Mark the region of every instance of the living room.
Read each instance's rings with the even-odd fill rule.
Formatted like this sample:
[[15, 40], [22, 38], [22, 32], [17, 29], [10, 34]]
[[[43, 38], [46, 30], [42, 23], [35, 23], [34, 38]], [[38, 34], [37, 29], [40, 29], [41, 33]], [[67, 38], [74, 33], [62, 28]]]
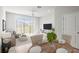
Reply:
[[[12, 32], [16, 32], [16, 34], [21, 35], [19, 36], [26, 35], [30, 36], [36, 34], [40, 34], [44, 31], [43, 26], [45, 24], [50, 24], [54, 26], [52, 27], [55, 27], [54, 22], [54, 9], [50, 7], [52, 6], [48, 7], [45, 7], [45, 6], [41, 8], [41, 6], [2, 6], [0, 10], [1, 10], [1, 28], [0, 33], [1, 31], [1, 38], [3, 34], [3, 36], [6, 35], [4, 36], [9, 36], [10, 37]], [[48, 31], [46, 30], [45, 30], [46, 32]], [[46, 38], [45, 41], [47, 41]]]
[[[36, 52], [41, 53], [39, 52], [46, 53], [50, 53], [48, 52], [52, 53], [61, 52], [59, 53], [63, 52], [61, 53], [69, 52], [70, 53], [79, 52], [78, 37], [78, 33], [76, 34], [74, 33], [78, 32], [78, 22], [77, 18], [78, 20], [79, 7], [77, 6], [3, 6], [1, 7], [0, 8], [0, 18], [1, 16], [0, 23], [0, 36], [2, 39], [0, 41], [1, 41], [0, 46], [0, 47], [2, 51], [0, 52], [7, 53], [5, 52], [14, 53], [26, 53], [31, 52], [31, 53], [35, 52], [36, 54]], [[57, 45], [55, 47], [52, 43], [52, 47], [50, 44], [47, 44], [48, 40], [47, 35], [47, 33], [49, 33], [53, 30], [54, 30], [57, 37], [56, 40], [58, 41], [55, 41], [60, 43], [53, 44]], [[40, 43], [42, 45], [41, 47], [37, 45], [38, 46], [34, 45], [33, 47], [33, 43], [36, 44]], [[67, 45], [66, 47], [61, 46], [63, 45], [65, 46], [65, 41], [67, 41], [68, 44], [69, 43], [69, 47], [67, 43], [66, 46]], [[31, 41], [31, 40], [34, 35], [34, 38], [32, 39], [37, 39], [38, 37], [39, 41], [37, 40], [35, 40]], [[63, 40], [65, 38], [63, 37], [62, 36], [62, 35], [66, 37], [66, 40]], [[31, 49], [31, 48], [35, 49], [34, 51], [32, 50]], [[69, 38], [73, 37], [72, 38], [72, 39]], [[3, 38], [4, 41], [2, 41]], [[43, 50], [43, 51], [40, 50], [44, 49]], [[61, 43], [63, 44], [58, 44]], [[72, 27], [73, 25], [73, 29]], [[65, 48], [67, 49], [64, 49]], [[68, 51], [67, 50], [68, 48]], [[59, 50], [61, 51], [58, 51]]]

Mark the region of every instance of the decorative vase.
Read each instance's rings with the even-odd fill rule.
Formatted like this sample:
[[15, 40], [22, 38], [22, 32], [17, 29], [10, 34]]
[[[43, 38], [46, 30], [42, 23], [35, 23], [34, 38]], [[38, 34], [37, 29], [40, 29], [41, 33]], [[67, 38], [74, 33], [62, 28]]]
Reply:
[[48, 43], [49, 47], [54, 48], [55, 46], [53, 41], [52, 43]]

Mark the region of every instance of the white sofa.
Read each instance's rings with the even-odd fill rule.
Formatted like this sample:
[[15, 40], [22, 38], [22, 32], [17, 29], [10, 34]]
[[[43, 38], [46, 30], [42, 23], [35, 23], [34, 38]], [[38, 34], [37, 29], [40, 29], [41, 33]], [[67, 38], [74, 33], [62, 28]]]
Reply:
[[28, 43], [28, 44], [19, 45], [19, 46], [12, 47], [9, 49], [9, 53], [27, 53], [29, 49], [32, 45], [32, 43]]
[[[17, 38], [16, 45], [17, 46], [15, 46], [11, 48], [10, 47], [9, 53], [27, 53], [29, 49], [29, 48], [33, 46], [33, 41], [31, 41], [31, 37], [33, 40], [35, 37], [35, 40], [37, 39], [42, 39], [42, 37], [39, 37], [43, 34], [38, 34], [34, 35], [31, 35], [27, 37], [29, 39], [23, 42], [24, 41], [19, 41]], [[36, 42], [40, 41], [38, 40], [38, 41], [34, 41]], [[42, 42], [41, 41], [41, 43], [42, 43]], [[22, 43], [23, 43], [23, 44], [22, 45]]]

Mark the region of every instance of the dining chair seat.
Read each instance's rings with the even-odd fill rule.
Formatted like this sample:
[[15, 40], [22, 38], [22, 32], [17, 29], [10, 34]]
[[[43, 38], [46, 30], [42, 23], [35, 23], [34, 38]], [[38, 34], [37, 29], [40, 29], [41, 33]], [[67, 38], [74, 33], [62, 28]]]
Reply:
[[30, 53], [40, 53], [42, 50], [40, 46], [35, 46], [31, 48], [29, 52]]
[[68, 53], [68, 50], [64, 48], [58, 48], [56, 51], [56, 53]]

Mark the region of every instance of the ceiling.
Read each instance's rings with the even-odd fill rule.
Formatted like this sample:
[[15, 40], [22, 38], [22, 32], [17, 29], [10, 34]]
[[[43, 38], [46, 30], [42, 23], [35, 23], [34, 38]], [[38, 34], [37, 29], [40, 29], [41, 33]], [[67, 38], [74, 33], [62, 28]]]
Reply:
[[[34, 15], [38, 17], [42, 17], [48, 15], [49, 14], [53, 14], [54, 12], [55, 6], [6, 6], [3, 8], [6, 8], [16, 10], [22, 10], [31, 12], [31, 15], [33, 12]], [[37, 7], [41, 7], [42, 8], [37, 8]]]
[[[3, 6], [4, 9], [9, 12], [16, 13], [16, 14], [24, 14], [24, 15], [32, 16], [32, 13], [34, 16], [36, 16], [36, 17], [43, 17], [49, 15], [55, 14], [55, 12], [59, 12], [59, 14], [62, 14], [63, 13], [75, 12], [75, 11], [79, 11], [79, 6], [41, 6], [41, 8], [37, 8], [38, 6]], [[40, 7], [40, 6], [39, 7]]]
[[53, 9], [55, 7], [51, 6], [39, 6], [42, 8], [38, 8], [38, 6], [10, 6], [10, 7], [18, 9], [27, 10], [32, 11], [33, 10], [38, 11], [42, 10]]

